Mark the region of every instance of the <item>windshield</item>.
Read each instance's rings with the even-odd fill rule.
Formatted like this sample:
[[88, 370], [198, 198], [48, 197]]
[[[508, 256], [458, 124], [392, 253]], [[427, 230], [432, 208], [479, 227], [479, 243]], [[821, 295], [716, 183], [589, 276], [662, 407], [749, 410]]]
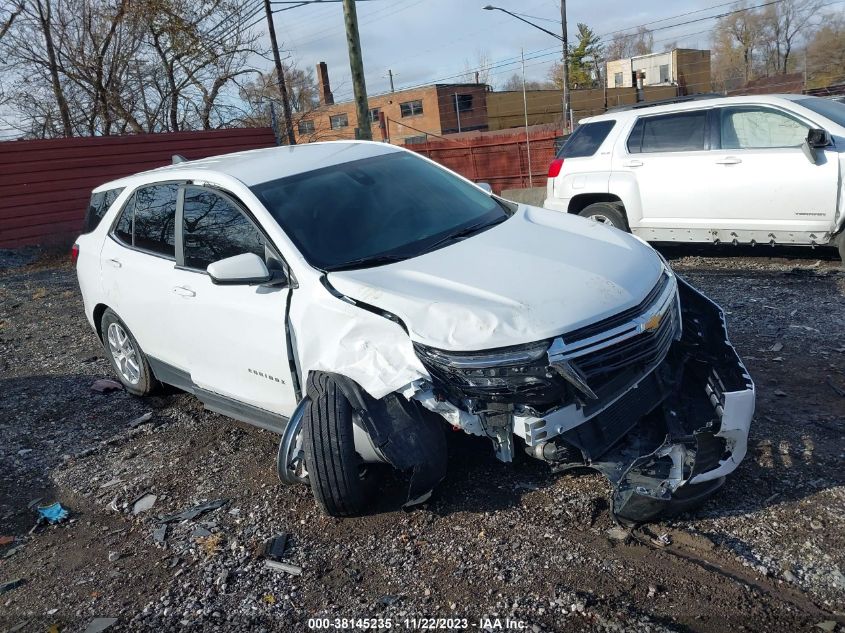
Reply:
[[457, 239], [507, 219], [506, 210], [486, 193], [421, 158], [406, 152], [392, 153], [332, 166], [256, 185], [252, 190], [312, 266], [324, 270], [363, 267], [416, 256], [449, 243], [451, 238]]
[[795, 101], [802, 106], [833, 121], [840, 126], [845, 127], [845, 104], [829, 99], [825, 99], [814, 97]]

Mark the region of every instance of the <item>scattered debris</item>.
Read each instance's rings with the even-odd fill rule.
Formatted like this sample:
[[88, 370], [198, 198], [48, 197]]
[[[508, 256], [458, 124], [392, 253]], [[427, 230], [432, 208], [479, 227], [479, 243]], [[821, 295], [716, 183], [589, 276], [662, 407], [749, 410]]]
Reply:
[[193, 540], [209, 537], [212, 533], [207, 529], [203, 527], [196, 527], [192, 532], [190, 537]]
[[0, 583], [0, 595], [12, 590], [22, 585], [25, 581], [21, 577], [13, 580], [2, 583]]
[[28, 454], [33, 452], [33, 449], [26, 448], [28, 449], [22, 449], [18, 451], [17, 452], [18, 456], [23, 457], [27, 456]]
[[782, 390], [778, 389], [773, 391], [774, 395], [780, 397], [787, 397], [788, 394]]
[[101, 393], [108, 393], [112, 391], [122, 390], [123, 386], [119, 382], [108, 379], [97, 379], [91, 386], [91, 390]]
[[775, 344], [771, 346], [769, 351], [774, 352], [780, 352], [784, 347], [783, 343], [779, 342], [776, 342]]
[[148, 412], [128, 423], [131, 428], [135, 428], [151, 421], [153, 417], [153, 412]]
[[111, 562], [115, 562], [119, 559], [120, 559], [121, 555], [119, 552], [111, 551], [108, 555], [108, 561]]
[[267, 559], [265, 562], [265, 567], [277, 571], [281, 571], [293, 575], [302, 575], [302, 568], [298, 566], [278, 561], [275, 561]]
[[836, 621], [830, 620], [826, 620], [816, 624], [815, 627], [820, 629], [824, 631], [831, 632], [835, 630], [836, 626]]
[[16, 537], [12, 536], [0, 536], [0, 546], [6, 545], [14, 542]]
[[220, 552], [222, 548], [222, 543], [224, 539], [223, 535], [219, 533], [215, 533], [207, 536], [197, 538], [196, 540], [208, 556], [214, 555]]
[[614, 526], [607, 530], [606, 534], [608, 538], [612, 541], [616, 541], [623, 542], [628, 539], [629, 535], [629, 531], [622, 527], [618, 526]]
[[13, 547], [6, 551], [3, 556], [3, 559], [7, 559], [10, 558], [23, 548], [23, 545], [19, 545], [14, 547]]
[[282, 558], [286, 550], [289, 536], [286, 532], [266, 540], [264, 547], [264, 555], [268, 558], [278, 560]]
[[100, 489], [108, 488], [119, 484], [122, 483], [122, 480], [118, 478], [114, 478], [109, 481], [104, 483], [100, 485]]
[[392, 606], [401, 600], [401, 596], [393, 595], [385, 595], [380, 597], [377, 601], [377, 603], [386, 607]]
[[132, 503], [132, 514], [135, 515], [148, 510], [152, 508], [157, 499], [156, 495], [145, 493]]
[[263, 596], [262, 601], [266, 603], [267, 604], [275, 604], [276, 600], [273, 594], [267, 594]]
[[101, 633], [117, 622], [117, 618], [94, 618], [87, 626], [83, 633]]
[[167, 534], [167, 530], [168, 528], [167, 524], [162, 524], [153, 531], [153, 539], [156, 544], [161, 544], [165, 543]]
[[39, 522], [45, 521], [51, 524], [55, 524], [65, 520], [68, 516], [68, 510], [62, 506], [58, 501], [48, 506], [39, 506], [37, 510], [39, 517]]
[[660, 547], [665, 547], [671, 545], [672, 541], [668, 533], [665, 533], [655, 538], [652, 538], [651, 541], [655, 546]]
[[650, 585], [648, 589], [648, 592], [647, 597], [650, 599], [654, 597], [658, 592], [657, 587], [653, 586], [655, 585]]
[[200, 505], [192, 507], [176, 514], [170, 515], [160, 519], [159, 523], [168, 523], [176, 521], [192, 520], [206, 513], [217, 509], [228, 503], [229, 499], [217, 499]]

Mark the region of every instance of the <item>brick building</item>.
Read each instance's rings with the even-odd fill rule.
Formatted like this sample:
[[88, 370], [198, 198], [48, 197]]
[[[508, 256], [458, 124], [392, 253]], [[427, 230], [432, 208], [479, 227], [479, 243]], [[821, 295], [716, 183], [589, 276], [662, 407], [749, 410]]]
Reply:
[[[468, 83], [438, 84], [393, 92], [368, 98], [373, 140], [383, 141], [385, 134], [392, 143], [413, 143], [422, 142], [434, 135], [487, 129], [487, 86], [483, 84]], [[314, 111], [304, 115], [296, 122], [295, 131], [297, 143], [331, 140], [354, 139], [357, 120], [354, 101], [335, 103], [330, 87], [327, 67], [323, 61], [317, 67], [318, 88], [320, 105]], [[380, 113], [384, 113], [385, 131], [380, 128]]]

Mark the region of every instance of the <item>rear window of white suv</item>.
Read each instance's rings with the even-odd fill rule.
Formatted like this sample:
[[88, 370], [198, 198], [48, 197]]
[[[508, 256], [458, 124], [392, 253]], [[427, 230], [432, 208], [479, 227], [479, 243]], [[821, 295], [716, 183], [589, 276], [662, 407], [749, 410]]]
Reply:
[[586, 157], [594, 155], [609, 134], [616, 122], [615, 120], [604, 120], [596, 122], [581, 124], [567, 140], [555, 158], [567, 158]]

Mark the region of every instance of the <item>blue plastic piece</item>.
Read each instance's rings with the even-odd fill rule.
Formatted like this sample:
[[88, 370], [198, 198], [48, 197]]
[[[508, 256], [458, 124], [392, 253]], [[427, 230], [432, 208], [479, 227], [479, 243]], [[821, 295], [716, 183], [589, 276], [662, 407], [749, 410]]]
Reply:
[[41, 519], [43, 519], [52, 524], [60, 522], [68, 517], [68, 510], [61, 506], [62, 505], [58, 502], [51, 505], [38, 508], [38, 512]]

